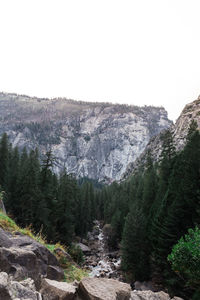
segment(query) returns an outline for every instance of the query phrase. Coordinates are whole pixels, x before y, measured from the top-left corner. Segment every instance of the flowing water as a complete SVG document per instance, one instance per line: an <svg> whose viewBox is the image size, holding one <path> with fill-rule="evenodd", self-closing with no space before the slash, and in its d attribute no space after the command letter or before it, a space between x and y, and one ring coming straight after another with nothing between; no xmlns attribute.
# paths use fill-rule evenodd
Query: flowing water
<svg viewBox="0 0 200 300"><path fill-rule="evenodd" d="M95 222L96 226L96 231L98 231L99 235L96 235L96 240L95 244L96 246L94 251L93 249L93 254L92 258L94 259L95 256L95 262L94 264L89 266L89 268L91 271L89 275L91 277L99 277L118 278L119 276L117 269L118 270L121 261L120 258L110 258L109 252L108 254L106 251L105 238L103 232L103 231L100 226L100 222L96 221Z"/></svg>

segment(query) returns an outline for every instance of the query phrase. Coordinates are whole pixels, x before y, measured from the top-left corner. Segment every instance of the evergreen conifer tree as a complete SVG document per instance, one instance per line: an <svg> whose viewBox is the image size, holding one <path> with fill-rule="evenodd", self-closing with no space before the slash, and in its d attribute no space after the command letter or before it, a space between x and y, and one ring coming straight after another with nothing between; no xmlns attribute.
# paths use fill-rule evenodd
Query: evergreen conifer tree
<svg viewBox="0 0 200 300"><path fill-rule="evenodd" d="M7 183L8 185L8 177L9 159L9 150L8 137L6 133L4 133L1 138L0 143L0 185L1 189L5 192L7 192L8 188Z"/></svg>
<svg viewBox="0 0 200 300"><path fill-rule="evenodd" d="M147 243L145 231L145 218L141 210L136 206L138 205L133 205L128 215L127 215L123 233L122 244L122 267L126 272L131 273L132 280L145 280L149 278L149 263L148 259L149 259L146 255Z"/></svg>
<svg viewBox="0 0 200 300"><path fill-rule="evenodd" d="M57 235L57 239L63 242L68 245L71 243L74 236L75 222L75 215L77 191L76 183L74 179L71 175L67 175L65 170L62 175L61 174L59 182L60 182L58 192L58 201L56 209L56 213L57 225L56 229Z"/></svg>

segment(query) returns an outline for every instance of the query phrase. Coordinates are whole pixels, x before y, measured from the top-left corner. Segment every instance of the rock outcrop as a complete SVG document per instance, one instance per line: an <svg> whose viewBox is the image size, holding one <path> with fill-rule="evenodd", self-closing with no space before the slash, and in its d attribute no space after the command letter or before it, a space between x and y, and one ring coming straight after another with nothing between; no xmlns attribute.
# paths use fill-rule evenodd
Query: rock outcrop
<svg viewBox="0 0 200 300"><path fill-rule="evenodd" d="M172 134L176 151L179 151L183 149L186 143L186 138L191 121L194 120L196 121L199 129L200 129L200 95L198 99L186 105L181 114L174 125L173 124L168 128L171 133ZM165 134L166 130L162 130L158 135L151 138L145 149L139 157L135 160L134 160L128 165L126 170L122 177L124 179L131 175L135 171L140 167L145 165L146 157L149 152L154 161L158 161L160 155L162 151L163 142L163 138Z"/></svg>
<svg viewBox="0 0 200 300"><path fill-rule="evenodd" d="M81 102L64 99L41 99L11 94L0 93L0 134L7 132L13 145L22 148L25 146L30 149L38 147L40 151L44 153L47 149L51 148L56 158L56 163L55 172L65 167L68 173L73 173L78 177L87 177L108 183L114 180L119 180L129 164L137 159L137 158L143 151L151 137L156 135L162 130L169 127L172 123L167 117L167 113L163 107L146 106L142 107L122 105L115 105L107 103L93 103Z"/></svg>
<svg viewBox="0 0 200 300"><path fill-rule="evenodd" d="M0 270L5 272L12 276L16 280L22 280L27 277L29 277L33 279L37 287L40 285L40 278L45 276L52 279L60 280L64 278L64 274L63 270L59 266L59 264L55 256L44 246L27 236L23 235L19 233L14 235L1 229L0 230Z"/></svg>
<svg viewBox="0 0 200 300"><path fill-rule="evenodd" d="M0 276L0 299L3 300L42 300L42 297L40 293L36 291L36 288L33 280L29 278L25 280L19 282L17 281L13 281L13 279L6 273L1 271Z"/></svg>

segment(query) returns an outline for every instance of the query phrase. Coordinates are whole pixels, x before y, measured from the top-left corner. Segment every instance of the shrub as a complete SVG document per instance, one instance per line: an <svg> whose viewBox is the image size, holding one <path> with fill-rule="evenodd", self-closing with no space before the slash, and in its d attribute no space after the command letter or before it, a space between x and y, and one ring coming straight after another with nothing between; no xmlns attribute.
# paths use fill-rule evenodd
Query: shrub
<svg viewBox="0 0 200 300"><path fill-rule="evenodd" d="M75 245L77 244L72 244L68 250L69 253L72 257L76 263L81 264L84 262L84 256L82 251L80 247L81 246Z"/></svg>
<svg viewBox="0 0 200 300"><path fill-rule="evenodd" d="M186 281L187 285L192 288L199 289L200 283L200 230L197 226L195 229L189 229L187 234L179 240L177 244L173 247L170 255L168 255L168 261L171 263L173 271L174 271L181 277Z"/></svg>

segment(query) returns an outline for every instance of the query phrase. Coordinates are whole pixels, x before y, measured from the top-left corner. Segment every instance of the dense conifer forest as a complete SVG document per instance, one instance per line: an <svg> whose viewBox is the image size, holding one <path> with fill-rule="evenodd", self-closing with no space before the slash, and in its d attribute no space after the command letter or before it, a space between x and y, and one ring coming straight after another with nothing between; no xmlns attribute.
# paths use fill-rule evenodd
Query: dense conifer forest
<svg viewBox="0 0 200 300"><path fill-rule="evenodd" d="M157 286L168 288L169 292L178 294L189 299L199 299L198 292L200 276L192 271L186 274L177 262L177 251L182 251L182 268L185 261L196 259L194 265L198 268L200 252L194 255L190 253L190 246L185 253L177 242L190 230L190 238L193 244L200 240L198 229L200 221L200 136L196 123L192 122L188 132L186 146L181 152L176 153L173 138L169 130L162 135L163 147L159 162L153 163L150 152L146 160L146 165L141 167L137 172L122 183L115 182L108 186L102 186L94 182L84 179L78 181L64 170L59 176L53 173L52 168L54 161L51 151L47 152L42 161L39 157L37 149L27 152L25 148L21 153L10 145L6 133L2 137L0 143L0 184L7 212L22 226L31 226L37 232L41 231L49 241L57 242L58 241L70 245L76 236L85 237L91 228L95 219L103 220L104 224L110 224L109 238L108 242L111 249L120 248L122 255L122 267L129 281L152 279Z"/></svg>
<svg viewBox="0 0 200 300"><path fill-rule="evenodd" d="M47 152L42 161L39 158L37 149L32 150L28 153L25 148L20 154L17 148L12 148L8 141L8 137L5 133L0 140L0 184L7 212L22 226L32 226L33 230L37 232L41 231L46 236L48 241L61 241L69 246L76 235L84 237L92 225L92 221L97 217L96 213L100 210L94 203L94 191L93 184L83 179L78 183L76 179L71 175L67 174L65 170L58 176L52 172L52 168L54 161L50 150Z"/></svg>

